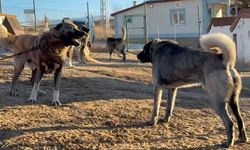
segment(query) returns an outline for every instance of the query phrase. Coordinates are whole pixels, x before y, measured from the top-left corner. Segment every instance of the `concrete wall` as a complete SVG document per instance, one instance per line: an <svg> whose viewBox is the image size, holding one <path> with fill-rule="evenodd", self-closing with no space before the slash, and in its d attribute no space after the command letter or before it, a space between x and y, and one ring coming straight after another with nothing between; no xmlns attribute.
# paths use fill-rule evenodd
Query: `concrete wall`
<svg viewBox="0 0 250 150"><path fill-rule="evenodd" d="M142 7L138 7L122 13L116 15L114 20L115 28L115 37L121 37L122 33L121 27L125 25L125 21L124 23L125 19L124 20L126 14L127 15L136 15L134 14L139 15L143 15L144 13L144 7L140 6ZM135 21L137 20L132 20Z"/></svg>
<svg viewBox="0 0 250 150"><path fill-rule="evenodd" d="M231 25L230 27L230 25L226 26L212 26L208 34L213 33L220 32L225 34L231 37L232 38L233 38L232 34L230 30Z"/></svg>
<svg viewBox="0 0 250 150"><path fill-rule="evenodd" d="M233 34L237 34L237 46L238 62L241 63L250 65L250 27L250 18L241 18L238 23L236 27L233 32Z"/></svg>

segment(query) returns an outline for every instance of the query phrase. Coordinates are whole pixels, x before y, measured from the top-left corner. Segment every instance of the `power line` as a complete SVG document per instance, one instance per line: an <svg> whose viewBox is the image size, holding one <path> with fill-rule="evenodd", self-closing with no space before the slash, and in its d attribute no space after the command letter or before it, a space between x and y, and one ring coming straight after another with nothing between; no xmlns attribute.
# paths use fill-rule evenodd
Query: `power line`
<svg viewBox="0 0 250 150"><path fill-rule="evenodd" d="M0 0L0 13L3 13L2 4L2 0Z"/></svg>

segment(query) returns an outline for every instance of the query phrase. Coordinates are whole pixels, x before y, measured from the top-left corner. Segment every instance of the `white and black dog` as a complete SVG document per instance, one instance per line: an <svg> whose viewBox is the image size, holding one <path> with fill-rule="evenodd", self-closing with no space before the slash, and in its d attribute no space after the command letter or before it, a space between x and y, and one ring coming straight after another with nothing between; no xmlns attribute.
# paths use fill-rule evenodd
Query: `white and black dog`
<svg viewBox="0 0 250 150"><path fill-rule="evenodd" d="M143 51L138 54L137 57L141 62L152 62L153 71L154 101L154 107L152 117L152 124L155 125L159 119L159 109L162 97L162 91L164 87L168 88L171 93L170 99L168 100L166 108L166 113L164 121L169 122L171 118L177 92L177 89L187 84L201 82L204 88L208 93L209 97L209 101L212 107L223 121L226 128L227 136L227 142L222 146L228 147L233 146L235 137L234 133L233 122L227 109L230 108L236 118L239 130L239 140L246 143L248 141L243 120L240 111L238 102L242 84L240 75L235 68L236 56L236 48L235 44L231 39L231 38L221 33L214 34L204 35L200 38L200 45L205 50L209 50L213 48L221 49L221 53L214 53L207 51L194 50L180 45L174 42L168 41L161 41L155 40L148 43L144 46Z"/></svg>

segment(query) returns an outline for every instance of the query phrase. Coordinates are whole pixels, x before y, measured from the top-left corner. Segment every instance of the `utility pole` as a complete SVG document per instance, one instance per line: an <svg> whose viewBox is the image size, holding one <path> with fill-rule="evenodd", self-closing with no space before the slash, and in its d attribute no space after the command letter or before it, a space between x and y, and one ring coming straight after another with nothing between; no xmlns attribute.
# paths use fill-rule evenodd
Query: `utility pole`
<svg viewBox="0 0 250 150"><path fill-rule="evenodd" d="M145 26L144 33L144 43L146 44L148 41L148 37L147 24L147 5L145 0L144 3L144 28Z"/></svg>
<svg viewBox="0 0 250 150"><path fill-rule="evenodd" d="M231 0L227 0L227 17L230 17L231 16L230 7L231 4Z"/></svg>
<svg viewBox="0 0 250 150"><path fill-rule="evenodd" d="M199 5L197 5L197 9L198 23L198 27L199 39L201 35L201 21L200 14Z"/></svg>
<svg viewBox="0 0 250 150"><path fill-rule="evenodd" d="M239 15L238 14L238 0L235 0L235 16Z"/></svg>
<svg viewBox="0 0 250 150"><path fill-rule="evenodd" d="M87 12L88 24L88 29L90 29L90 19L89 8L89 4L87 0Z"/></svg>
<svg viewBox="0 0 250 150"><path fill-rule="evenodd" d="M109 31L108 33L109 21L109 0L100 0L100 5L101 3L100 7L101 11L100 9L101 15L101 19L104 21L106 30L106 35L108 36Z"/></svg>
<svg viewBox="0 0 250 150"><path fill-rule="evenodd" d="M36 17L36 13L35 0L33 0L33 4L34 16L35 27L35 31L37 31L37 26Z"/></svg>
<svg viewBox="0 0 250 150"><path fill-rule="evenodd" d="M0 0L0 13L3 13L2 2L2 0Z"/></svg>

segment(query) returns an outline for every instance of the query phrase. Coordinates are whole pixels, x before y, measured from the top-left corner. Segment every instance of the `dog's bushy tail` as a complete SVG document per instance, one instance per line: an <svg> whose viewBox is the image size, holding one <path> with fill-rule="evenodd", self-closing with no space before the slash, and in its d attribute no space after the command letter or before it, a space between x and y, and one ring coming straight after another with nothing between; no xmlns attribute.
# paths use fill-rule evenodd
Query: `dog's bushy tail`
<svg viewBox="0 0 250 150"><path fill-rule="evenodd" d="M124 41L126 38L126 31L124 27L122 27L122 40Z"/></svg>
<svg viewBox="0 0 250 150"><path fill-rule="evenodd" d="M209 34L201 36L200 40L200 44L203 49L208 50L215 48L220 48L218 49L222 52L223 58L223 62L225 66L230 66L228 67L233 68L235 67L236 59L236 47L234 41L228 36L222 33L212 33L214 34Z"/></svg>

